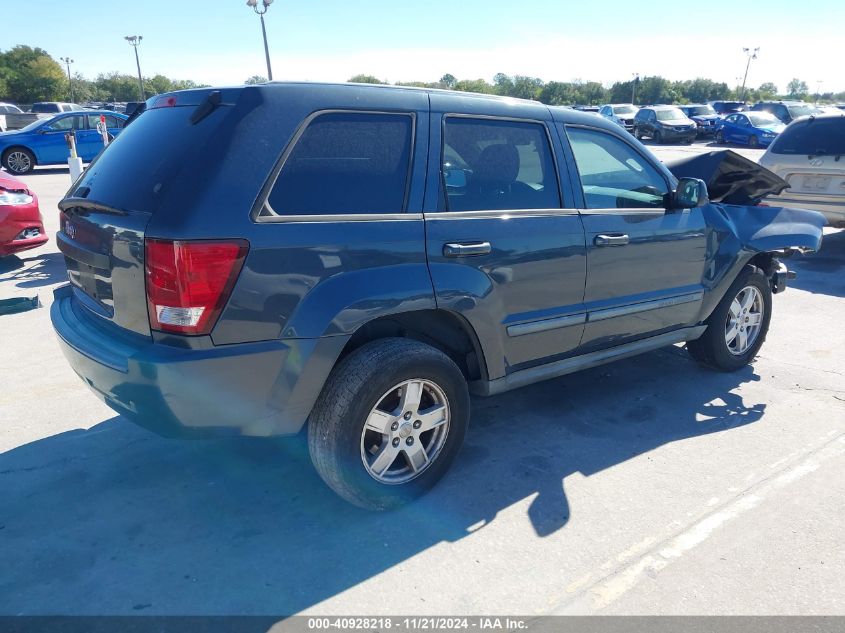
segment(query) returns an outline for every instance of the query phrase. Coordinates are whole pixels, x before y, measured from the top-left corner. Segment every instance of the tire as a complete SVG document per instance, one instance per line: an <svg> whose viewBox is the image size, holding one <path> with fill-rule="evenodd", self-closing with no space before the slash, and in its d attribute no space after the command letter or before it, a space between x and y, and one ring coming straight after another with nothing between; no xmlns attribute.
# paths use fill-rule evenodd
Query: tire
<svg viewBox="0 0 845 633"><path fill-rule="evenodd" d="M757 137L758 136L752 135L749 138L748 143L749 147L754 149L759 148L759 141Z"/></svg>
<svg viewBox="0 0 845 633"><path fill-rule="evenodd" d="M716 132L715 136L715 140L717 144L725 144L726 142L725 136L723 131L720 130Z"/></svg>
<svg viewBox="0 0 845 633"><path fill-rule="evenodd" d="M309 419L308 432L309 451L315 468L326 484L340 496L354 505L371 510L388 510L402 505L424 494L444 475L462 446L469 420L470 406L466 381L460 370L448 356L433 347L408 339L390 338L367 343L342 360L331 373ZM415 430L425 417L424 411L435 411L446 421L428 431ZM422 387L418 406L409 406L403 416L403 394L410 394L415 385ZM434 455L414 469L409 457L412 453L419 458L419 448L425 448ZM383 428L385 433L373 431L372 426ZM433 424L432 413L428 413L427 422ZM376 474L386 462L385 470L380 475Z"/></svg>
<svg viewBox="0 0 845 633"><path fill-rule="evenodd" d="M759 351L768 332L772 310L772 295L769 281L762 272L752 266L746 266L733 283L706 322L707 328L702 336L698 339L687 343L686 347L691 356L700 363L715 370L730 372L739 370L749 364ZM760 313L759 328L753 332L753 340L745 340L747 347L741 347L739 337L728 343L729 316L733 321L732 304L748 296L747 292L750 287L758 294L750 293L754 300L748 313L739 312L740 324L743 319L753 321L754 313ZM741 327L747 327L750 334L751 326L746 325Z"/></svg>
<svg viewBox="0 0 845 633"><path fill-rule="evenodd" d="M31 172L36 164L35 156L31 151L23 147L11 147L3 154L2 161L2 165L11 173L15 175L23 175Z"/></svg>
<svg viewBox="0 0 845 633"><path fill-rule="evenodd" d="M638 140L642 140L642 134L638 126L633 127L633 133L634 137Z"/></svg>
<svg viewBox="0 0 845 633"><path fill-rule="evenodd" d="M664 142L663 135L661 131L660 130L656 130L653 134L653 139L656 144L663 144Z"/></svg>

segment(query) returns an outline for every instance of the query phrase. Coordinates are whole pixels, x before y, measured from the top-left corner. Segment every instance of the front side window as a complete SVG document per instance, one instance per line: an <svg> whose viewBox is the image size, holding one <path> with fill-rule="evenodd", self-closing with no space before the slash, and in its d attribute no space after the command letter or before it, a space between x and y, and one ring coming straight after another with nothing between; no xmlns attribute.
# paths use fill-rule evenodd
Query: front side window
<svg viewBox="0 0 845 633"><path fill-rule="evenodd" d="M408 114L349 112L333 112L319 115L310 122L287 158L268 199L271 212L277 215L317 215L340 214L403 213L410 163L414 119Z"/></svg>
<svg viewBox="0 0 845 633"><path fill-rule="evenodd" d="M55 119L46 127L46 129L53 132L68 132L73 129L81 129L81 122L77 122L78 116L66 116Z"/></svg>
<svg viewBox="0 0 845 633"><path fill-rule="evenodd" d="M668 191L667 183L660 173L640 154L619 138L599 131L580 128L566 128L580 177L587 209L640 208L664 208L664 198Z"/></svg>
<svg viewBox="0 0 845 633"><path fill-rule="evenodd" d="M442 171L449 211L538 209L561 208L557 176L551 148L545 126L539 123L450 117L445 120L443 146Z"/></svg>

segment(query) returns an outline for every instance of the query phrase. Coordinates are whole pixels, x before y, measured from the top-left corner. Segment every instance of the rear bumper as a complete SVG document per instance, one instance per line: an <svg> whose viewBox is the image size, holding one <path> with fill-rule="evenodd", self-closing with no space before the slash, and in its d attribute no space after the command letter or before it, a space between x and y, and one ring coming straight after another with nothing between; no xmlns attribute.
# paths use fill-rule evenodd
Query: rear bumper
<svg viewBox="0 0 845 633"><path fill-rule="evenodd" d="M164 436L179 437L229 435L270 436L295 434L301 429L347 337L329 337L318 339L294 339L188 349L153 342L150 338L127 332L89 313L74 297L70 285L54 290L55 300L51 307L51 319L63 353L74 370L97 396L113 409L131 421Z"/></svg>

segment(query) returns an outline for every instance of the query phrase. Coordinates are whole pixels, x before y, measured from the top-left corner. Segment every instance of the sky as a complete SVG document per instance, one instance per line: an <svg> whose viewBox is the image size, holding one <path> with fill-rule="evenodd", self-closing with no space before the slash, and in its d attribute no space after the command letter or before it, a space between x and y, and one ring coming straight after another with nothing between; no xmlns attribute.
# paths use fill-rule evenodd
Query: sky
<svg viewBox="0 0 845 633"><path fill-rule="evenodd" d="M845 24L845 0L816 0L803 6L798 0L748 0L689 2L656 0L646 3L616 0L578 0L571 2L548 0L427 0L423 2L372 0L274 0L265 17L274 79L341 81L361 72L389 81L436 81L447 72L461 78L492 78L497 72L535 76L547 81L595 80L608 85L631 79L633 73L679 79L702 77L739 85L747 63L742 47L760 47L758 58L751 62L747 85L755 87L770 80L783 92L793 76L806 81L811 91L845 91L845 66L842 62L842 28ZM135 58L123 36L143 35L139 52L144 76L158 74L215 85L239 84L252 75L267 76L259 19L243 0L45 0L17 4L13 17L0 32L0 50L19 44L43 47L55 58L68 56L76 60L71 69L90 78L105 72L135 73ZM0 0L0 6L12 4L13 0Z"/></svg>

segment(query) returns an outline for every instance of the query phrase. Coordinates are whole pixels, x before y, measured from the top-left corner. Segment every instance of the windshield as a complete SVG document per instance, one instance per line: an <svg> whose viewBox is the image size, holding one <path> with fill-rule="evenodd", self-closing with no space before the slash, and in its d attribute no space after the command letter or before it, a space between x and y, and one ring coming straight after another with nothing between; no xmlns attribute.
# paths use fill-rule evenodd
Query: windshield
<svg viewBox="0 0 845 633"><path fill-rule="evenodd" d="M656 116L658 121L682 120L686 118L686 117L680 109L676 108L671 108L667 109L661 110L656 110Z"/></svg>
<svg viewBox="0 0 845 633"><path fill-rule="evenodd" d="M772 153L779 154L835 155L833 156L845 155L845 117L835 116L831 118L819 118L800 121L792 125L778 137L772 149Z"/></svg>
<svg viewBox="0 0 845 633"><path fill-rule="evenodd" d="M688 108L689 116L696 116L715 115L716 113L712 106L708 105L703 105L701 106L692 106Z"/></svg>
<svg viewBox="0 0 845 633"><path fill-rule="evenodd" d="M622 114L633 114L636 112L636 108L631 105L625 105L621 106L613 106L613 113L617 115Z"/></svg>
<svg viewBox="0 0 845 633"><path fill-rule="evenodd" d="M793 119L798 117L817 114L821 114L821 110L814 106L808 105L789 105L788 110L790 115Z"/></svg>
<svg viewBox="0 0 845 633"><path fill-rule="evenodd" d="M746 114L754 127L768 127L776 125L782 125L782 123L775 115L765 112L756 112Z"/></svg>

